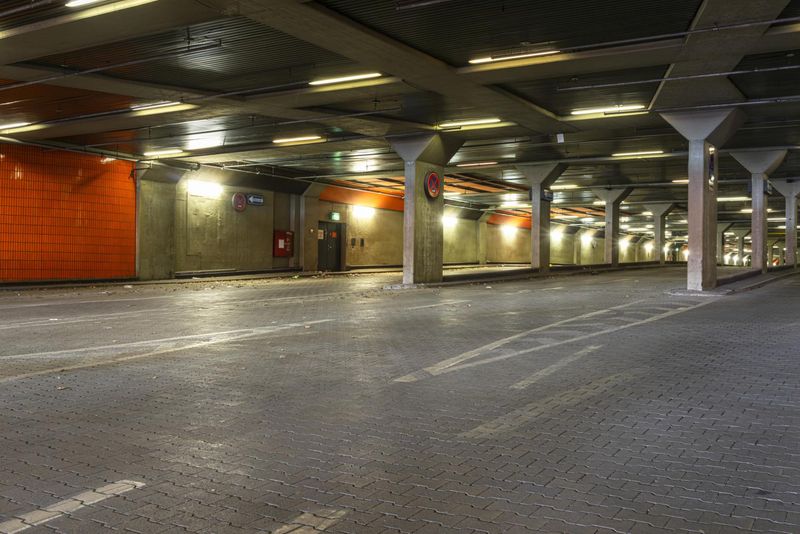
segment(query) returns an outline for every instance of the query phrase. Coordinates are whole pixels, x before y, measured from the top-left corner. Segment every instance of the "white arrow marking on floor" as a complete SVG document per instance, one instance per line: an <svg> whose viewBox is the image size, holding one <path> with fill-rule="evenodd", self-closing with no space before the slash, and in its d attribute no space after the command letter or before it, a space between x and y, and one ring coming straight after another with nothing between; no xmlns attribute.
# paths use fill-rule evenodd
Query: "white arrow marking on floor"
<svg viewBox="0 0 800 534"><path fill-rule="evenodd" d="M577 352L571 356L565 358L549 366L510 386L511 389L523 389L556 372L561 369L591 353L602 348L602 345L594 345L585 348Z"/></svg>
<svg viewBox="0 0 800 534"><path fill-rule="evenodd" d="M13 519L0 523L0 534L14 534L35 526L43 524L64 515L73 513L84 507L110 498L144 486L142 482L127 480L122 480L96 489L83 492L44 508L18 515Z"/></svg>

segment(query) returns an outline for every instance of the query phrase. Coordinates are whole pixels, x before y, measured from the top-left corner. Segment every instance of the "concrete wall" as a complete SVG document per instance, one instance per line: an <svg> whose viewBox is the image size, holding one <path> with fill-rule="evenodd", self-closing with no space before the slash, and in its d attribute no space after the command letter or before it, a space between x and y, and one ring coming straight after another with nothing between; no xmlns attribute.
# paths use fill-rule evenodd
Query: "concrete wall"
<svg viewBox="0 0 800 534"><path fill-rule="evenodd" d="M530 263L531 259L531 245L530 230L525 228L520 228L504 225L494 225L490 224L487 228L487 261L490 263Z"/></svg>
<svg viewBox="0 0 800 534"><path fill-rule="evenodd" d="M403 259L403 213L395 210L371 208L320 200L318 191L311 190L302 196L248 187L222 186L218 198L189 193L189 180L224 183L223 171L203 170L172 176L152 173L153 180L144 179L140 183L139 208L139 275L141 279L170 278L175 272L210 271L257 271L302 266L306 270L317 270L317 222L328 220L331 212L338 212L344 225L343 262L346 267L385 266L401 266ZM483 223L476 220L448 217L443 223L443 256L445 264L471 264L481 262L484 248L487 263L513 263L526 264L530 262L530 229ZM555 232L562 231L561 237L551 237L551 262L557 265L582 264L600 264L604 262L603 239L595 237L589 245L580 240L586 230L571 235L566 226L552 225ZM296 231L296 250L294 258L273 258L272 243L274 229ZM265 206L249 206L242 214L233 210L230 199L235 192L256 193L264 196ZM648 254L644 249L646 242L642 240L621 251L621 262L648 261L658 259L655 252ZM485 242L479 243L480 228L485 228ZM307 211L305 225L301 228L300 213Z"/></svg>
<svg viewBox="0 0 800 534"><path fill-rule="evenodd" d="M274 192L248 189L247 193L256 193L264 196L264 206L248 206L244 212L237 212L232 208L231 199L234 192L246 192L239 188L233 188L223 185L220 198L210 198L190 193L188 185L190 180L206 181L202 171L189 174L177 184L176 191L175 227L176 235L176 271L239 270L264 270L273 268L272 248L274 199Z"/></svg>
<svg viewBox="0 0 800 534"><path fill-rule="evenodd" d="M478 262L478 221L474 220L458 218L448 218L443 225L444 249L444 255L443 260L445 264L469 264Z"/></svg>
<svg viewBox="0 0 800 534"><path fill-rule="evenodd" d="M175 271L175 223L176 189L174 183L143 180L139 183L138 222L138 238L139 278L146 280L171 278Z"/></svg>

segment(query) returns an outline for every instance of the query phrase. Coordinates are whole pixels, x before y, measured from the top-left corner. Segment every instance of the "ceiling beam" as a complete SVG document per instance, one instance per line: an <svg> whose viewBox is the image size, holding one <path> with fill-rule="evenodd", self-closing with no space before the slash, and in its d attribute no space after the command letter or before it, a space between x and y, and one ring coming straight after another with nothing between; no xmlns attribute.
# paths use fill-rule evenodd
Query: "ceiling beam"
<svg viewBox="0 0 800 534"><path fill-rule="evenodd" d="M171 0L167 2L157 1L113 11L107 9L115 4L103 5L96 8L80 9L67 14L27 25L0 31L0 65L6 65L69 52L154 34L169 30L220 18L227 4L224 0L209 1L201 3L194 0ZM96 11L96 16L86 16ZM117 4L125 3L119 0Z"/></svg>
<svg viewBox="0 0 800 534"><path fill-rule="evenodd" d="M563 123L552 113L528 101L497 88L480 85L460 75L456 69L437 59L357 23L316 3L291 0L240 0L242 14L260 23L355 61L364 67L395 76L420 89L437 93L472 107L471 115L497 115L504 120L513 121L536 132L547 133L574 131L574 127ZM439 117L438 121L466 117Z"/></svg>
<svg viewBox="0 0 800 534"><path fill-rule="evenodd" d="M665 77L677 77L716 72L725 72L734 69L746 55L750 54L769 27L765 25L748 25L740 28L692 34L687 36L681 51L666 73ZM661 82L651 102L651 109L738 102L746 99L728 77L709 78ZM773 20L777 18L790 0L705 0L691 25L691 30L704 29L713 27Z"/></svg>

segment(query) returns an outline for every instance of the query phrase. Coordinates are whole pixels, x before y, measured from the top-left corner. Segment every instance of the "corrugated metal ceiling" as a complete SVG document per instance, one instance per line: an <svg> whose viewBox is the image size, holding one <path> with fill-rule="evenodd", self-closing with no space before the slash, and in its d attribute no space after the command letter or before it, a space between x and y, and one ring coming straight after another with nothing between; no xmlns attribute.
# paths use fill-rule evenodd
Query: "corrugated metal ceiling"
<svg viewBox="0 0 800 534"><path fill-rule="evenodd" d="M319 0L322 4L352 19L455 66L465 65L470 58L515 47L540 44L559 49L623 39L644 37L688 30L702 0L620 0L613 2L593 0L460 0L398 11L395 0Z"/></svg>
<svg viewBox="0 0 800 534"><path fill-rule="evenodd" d="M307 80L317 70L353 63L345 58L242 17L231 17L151 36L39 59L37 64L81 70L103 65L112 65L155 56L173 51L185 50L188 45L205 47L220 44L220 48L105 71L104 74L121 78L198 89L224 91L267 85L276 85Z"/></svg>

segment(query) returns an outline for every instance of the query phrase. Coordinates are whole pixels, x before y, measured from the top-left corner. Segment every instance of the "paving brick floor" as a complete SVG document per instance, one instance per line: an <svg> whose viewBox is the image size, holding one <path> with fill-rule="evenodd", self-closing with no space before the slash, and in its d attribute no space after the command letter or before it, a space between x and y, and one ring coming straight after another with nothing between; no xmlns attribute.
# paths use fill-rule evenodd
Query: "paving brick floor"
<svg viewBox="0 0 800 534"><path fill-rule="evenodd" d="M684 274L679 268L405 291L382 290L397 274L290 280L249 281L0 293L0 532L19 518L29 522L77 495L96 495L26 533L160 532L271 533L626 532L800 532L800 277L792 277L751 292L712 297L670 292L683 285ZM90 492L122 480L145 484L107 495Z"/></svg>

